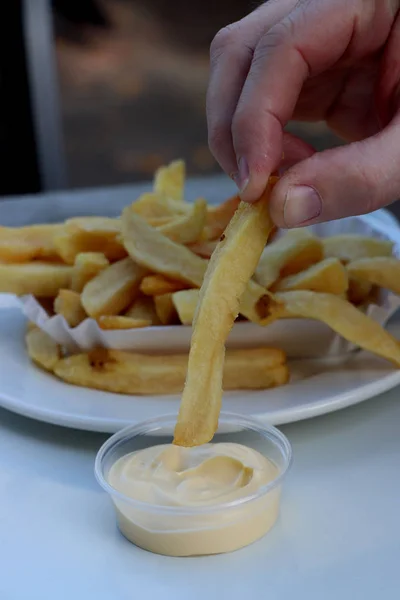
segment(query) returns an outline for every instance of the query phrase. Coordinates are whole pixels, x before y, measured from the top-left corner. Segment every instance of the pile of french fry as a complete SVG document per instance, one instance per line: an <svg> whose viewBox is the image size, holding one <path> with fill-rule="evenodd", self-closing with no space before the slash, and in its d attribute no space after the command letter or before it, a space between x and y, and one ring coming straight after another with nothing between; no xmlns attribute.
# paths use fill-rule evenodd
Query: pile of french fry
<svg viewBox="0 0 400 600"><path fill-rule="evenodd" d="M191 325L196 313L200 289L211 257L239 205L239 197L232 197L215 207L201 198L190 204L184 200L185 167L183 161L176 161L156 171L152 192L144 194L124 210L119 218L91 217L72 218L62 223L12 228L0 227L0 291L20 295L33 294L50 313L62 315L70 327L75 327L88 318L95 319L102 330L132 330L136 328L169 325ZM400 261L392 255L393 243L368 237L343 235L319 239L304 229L288 232L265 247L252 276L240 293L239 318L266 325L276 319L297 317L321 320L348 340L400 365L400 351L397 343L382 327L364 315L363 308L375 300L380 286L400 294ZM27 335L28 352L34 361L68 382L123 393L173 393L182 390L188 357L146 357L119 351L96 350L91 353L65 357L55 344L36 328L31 328ZM228 351L225 367L224 389L263 388L284 384L288 379L288 370L283 352L273 349ZM247 243L244 239L240 251L232 253L224 272L240 278L241 254ZM249 367L258 370L259 375L249 374Z"/></svg>

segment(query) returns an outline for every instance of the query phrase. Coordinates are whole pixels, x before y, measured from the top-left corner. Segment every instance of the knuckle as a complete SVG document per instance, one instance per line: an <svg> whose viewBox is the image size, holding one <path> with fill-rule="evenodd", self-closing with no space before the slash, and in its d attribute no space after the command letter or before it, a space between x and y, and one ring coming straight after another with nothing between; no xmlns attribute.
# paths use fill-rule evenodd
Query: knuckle
<svg viewBox="0 0 400 600"><path fill-rule="evenodd" d="M284 46L289 43L292 38L293 40L293 33L294 27L292 19L288 16L287 18L274 26L262 37L256 49L254 60L258 60L262 58L272 50L279 47Z"/></svg>
<svg viewBox="0 0 400 600"><path fill-rule="evenodd" d="M235 44L237 37L237 28L235 24L224 27L215 35L210 47L210 52L211 62L214 62L218 60L222 54L229 50L230 47Z"/></svg>

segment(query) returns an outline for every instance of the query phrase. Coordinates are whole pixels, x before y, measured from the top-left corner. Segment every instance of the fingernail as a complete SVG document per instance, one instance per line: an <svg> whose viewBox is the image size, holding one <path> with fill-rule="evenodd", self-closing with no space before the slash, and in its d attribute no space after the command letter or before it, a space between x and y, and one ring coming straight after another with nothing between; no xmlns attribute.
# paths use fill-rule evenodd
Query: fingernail
<svg viewBox="0 0 400 600"><path fill-rule="evenodd" d="M249 181L249 169L247 161L243 156L238 161L238 172L233 175L233 178L241 194L244 191Z"/></svg>
<svg viewBox="0 0 400 600"><path fill-rule="evenodd" d="M316 218L321 214L322 208L322 204L321 197L315 189L309 186L301 185L289 187L285 201L283 215L285 224L289 228L299 226L306 223L306 222Z"/></svg>

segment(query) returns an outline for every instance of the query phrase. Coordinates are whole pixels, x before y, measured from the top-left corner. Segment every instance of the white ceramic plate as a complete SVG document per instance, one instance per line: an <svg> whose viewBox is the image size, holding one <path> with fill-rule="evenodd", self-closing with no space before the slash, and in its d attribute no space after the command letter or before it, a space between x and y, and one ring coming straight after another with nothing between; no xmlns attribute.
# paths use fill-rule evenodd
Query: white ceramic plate
<svg viewBox="0 0 400 600"><path fill-rule="evenodd" d="M14 412L43 421L68 427L112 433L127 425L163 414L178 412L179 396L146 397L124 396L86 389L65 384L31 364L24 347L25 319L20 310L9 308L0 310L0 405ZM224 409L233 412L257 417L269 423L277 425L316 416L355 404L392 388L400 383L400 371L393 368L386 362L364 352L359 352L346 358L315 361L305 360L292 364L292 381L287 385L273 390L250 392L232 392L225 394ZM400 324L397 320L389 328L394 334L400 336Z"/></svg>

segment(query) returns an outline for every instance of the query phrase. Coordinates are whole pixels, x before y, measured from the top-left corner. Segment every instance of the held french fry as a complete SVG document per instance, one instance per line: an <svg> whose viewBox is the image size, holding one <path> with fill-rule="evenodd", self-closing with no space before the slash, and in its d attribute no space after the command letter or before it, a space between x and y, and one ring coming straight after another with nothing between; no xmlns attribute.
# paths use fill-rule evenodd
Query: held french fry
<svg viewBox="0 0 400 600"><path fill-rule="evenodd" d="M254 281L250 280L241 298L239 309L240 314L245 317L250 321L258 323L262 319L264 315L260 307L262 299L268 292ZM200 293L200 289L190 289L178 291L172 294L172 300L179 317L180 322L185 325L192 325Z"/></svg>
<svg viewBox="0 0 400 600"><path fill-rule="evenodd" d="M81 303L81 299L80 294L71 290L61 289L54 301L54 312L64 317L70 327L75 327L81 323L87 316L87 315Z"/></svg>
<svg viewBox="0 0 400 600"><path fill-rule="evenodd" d="M196 287L200 287L207 267L207 261L197 256L184 246L173 241L151 226L143 219L128 207L122 212L122 236L124 245L128 253L135 262L153 272L162 274L169 278L191 284Z"/></svg>
<svg viewBox="0 0 400 600"><path fill-rule="evenodd" d="M183 160L177 160L170 163L169 165L161 167L157 170L155 174L153 187L155 192L160 195L178 201L183 201L185 177L185 164Z"/></svg>
<svg viewBox="0 0 400 600"><path fill-rule="evenodd" d="M221 204L215 207L212 206L208 207L207 218L207 222L204 233L204 237L206 241L210 241L217 240L222 235L238 207L240 202L240 196L235 196L230 198Z"/></svg>
<svg viewBox="0 0 400 600"><path fill-rule="evenodd" d="M343 262L346 263L363 258L371 258L381 256L391 257L393 249L393 242L365 236L350 234L342 234L340 235L327 237L322 240L324 254L325 258L337 258Z"/></svg>
<svg viewBox="0 0 400 600"><path fill-rule="evenodd" d="M272 291L310 290L311 291L322 292L340 295L346 292L349 284L347 271L343 265L338 259L330 258L322 261L297 274L288 276L277 281L272 287Z"/></svg>
<svg viewBox="0 0 400 600"><path fill-rule="evenodd" d="M55 297L61 288L69 288L72 274L72 267L62 264L40 262L40 261L30 263L12 264L0 264L0 292L22 295L31 294L38 297L44 298Z"/></svg>
<svg viewBox="0 0 400 600"><path fill-rule="evenodd" d="M255 280L262 286L267 289L275 283L279 277L297 273L320 261L323 257L323 250L321 241L317 238L313 236L306 230L300 229L289 231L280 238L266 247L263 252L255 272Z"/></svg>
<svg viewBox="0 0 400 600"><path fill-rule="evenodd" d="M25 337L25 341L28 354L32 361L45 370L52 372L61 357L61 353L60 348L52 338L39 328L33 328L26 333Z"/></svg>
<svg viewBox="0 0 400 600"><path fill-rule="evenodd" d="M113 350L100 349L89 353L76 355L57 361L54 367L55 375L68 383L121 394L151 395L180 393L184 385L188 360L187 355L145 355ZM265 389L285 384L288 380L289 374L284 355L280 350L267 348L260 349L236 350L227 351L223 374L224 390L239 389Z"/></svg>
<svg viewBox="0 0 400 600"><path fill-rule="evenodd" d="M273 297L266 300L269 304L268 308L269 316L265 319L264 324L268 324L272 321L281 318L301 317L313 319L326 323L330 328L350 342L390 361L400 367L400 343L384 329L380 324L373 320L340 296L309 291L276 292Z"/></svg>
<svg viewBox="0 0 400 600"><path fill-rule="evenodd" d="M400 294L400 261L394 257L376 257L372 258L364 258L351 262L347 266L349 276L389 290L396 294Z"/></svg>
<svg viewBox="0 0 400 600"><path fill-rule="evenodd" d="M139 290L139 286L142 279L146 273L146 270L136 264L128 257L111 265L102 271L94 278L89 281L84 288L81 297L81 302L87 314L93 318L97 318L104 315L117 315L128 307L134 300Z"/></svg>
<svg viewBox="0 0 400 600"><path fill-rule="evenodd" d="M269 214L268 200L273 185L270 181L263 196L254 206L242 202L231 220L216 249L210 260L201 290L195 318L188 364L187 376L174 435L174 443L183 446L194 446L209 442L217 429L222 397L222 382L225 351L225 342L239 312L240 299L256 267L263 249L273 228L273 224Z"/></svg>

